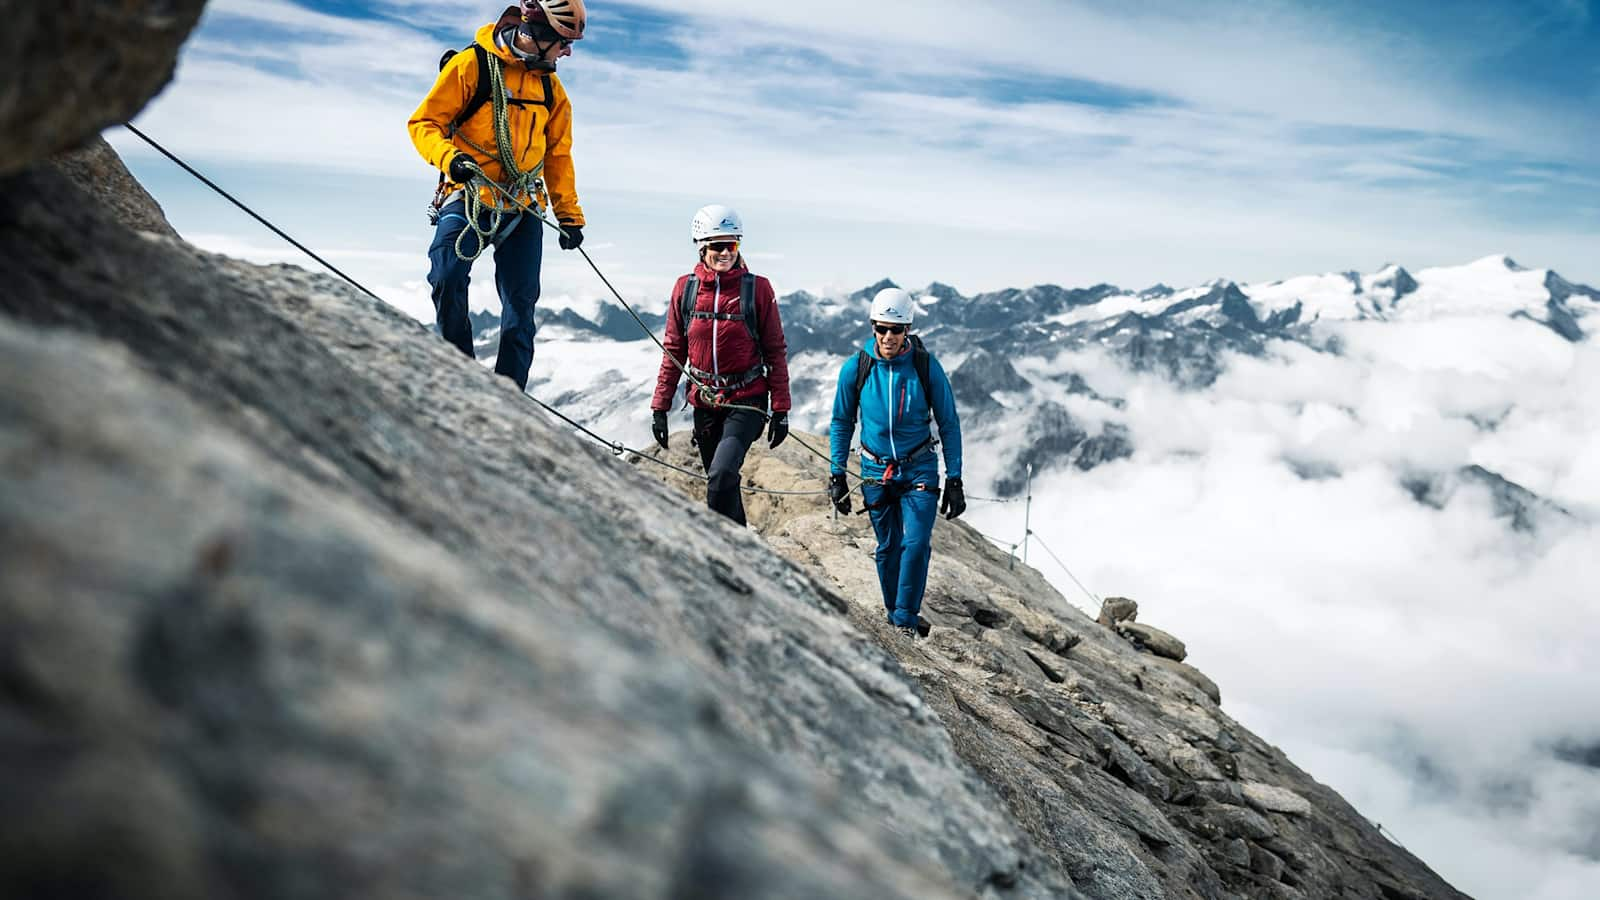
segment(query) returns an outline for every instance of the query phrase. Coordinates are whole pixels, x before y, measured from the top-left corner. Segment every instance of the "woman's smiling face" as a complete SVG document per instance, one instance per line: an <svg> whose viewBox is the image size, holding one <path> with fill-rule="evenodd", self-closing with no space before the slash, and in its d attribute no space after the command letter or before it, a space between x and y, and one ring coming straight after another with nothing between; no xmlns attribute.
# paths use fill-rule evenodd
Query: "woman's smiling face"
<svg viewBox="0 0 1600 900"><path fill-rule="evenodd" d="M730 271L736 264L739 258L739 251L740 241L732 238L717 238L704 242L701 246L702 262L709 268L718 273L724 273Z"/></svg>

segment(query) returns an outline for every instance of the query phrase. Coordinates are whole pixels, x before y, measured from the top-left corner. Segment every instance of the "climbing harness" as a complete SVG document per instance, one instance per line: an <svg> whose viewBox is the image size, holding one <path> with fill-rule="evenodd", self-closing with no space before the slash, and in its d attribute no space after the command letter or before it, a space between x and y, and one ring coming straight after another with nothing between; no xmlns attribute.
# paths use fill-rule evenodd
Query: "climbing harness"
<svg viewBox="0 0 1600 900"><path fill-rule="evenodd" d="M873 483L884 488L884 493L877 504L867 503L863 491L863 512L886 508L898 502L906 493L931 493L936 501L942 490L937 486L931 486L923 482L911 483L897 482L890 480L892 476L886 474L885 478Z"/></svg>
<svg viewBox="0 0 1600 900"><path fill-rule="evenodd" d="M685 363L686 371L705 383L707 387L714 388L720 393L731 393L748 385L767 373L766 365L759 365L743 372L730 374L714 374Z"/></svg>
<svg viewBox="0 0 1600 900"><path fill-rule="evenodd" d="M861 454L866 456L876 464L884 468L882 479L886 481L892 480L896 472L902 470L908 465L924 455L933 452L939 444L938 438L931 434L910 451L898 457L888 458L878 455L862 444L859 449Z"/></svg>

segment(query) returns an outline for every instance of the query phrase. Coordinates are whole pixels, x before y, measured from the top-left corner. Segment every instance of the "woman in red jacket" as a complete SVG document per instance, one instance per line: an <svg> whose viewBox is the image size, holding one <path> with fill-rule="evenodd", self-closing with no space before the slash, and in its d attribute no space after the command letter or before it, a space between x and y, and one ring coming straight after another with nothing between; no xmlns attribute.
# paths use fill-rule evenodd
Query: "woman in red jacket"
<svg viewBox="0 0 1600 900"><path fill-rule="evenodd" d="M746 520L740 492L740 470L750 446L760 435L770 407L769 446L775 449L788 435L787 414L791 407L785 341L772 283L748 271L739 249L743 234L741 217L729 207L714 205L699 209L691 224L691 235L700 256L694 271L677 280L668 306L664 354L652 403L654 438L664 450L668 445L668 418L683 371L692 376L687 395L694 406L694 438L708 476L707 506L744 526Z"/></svg>

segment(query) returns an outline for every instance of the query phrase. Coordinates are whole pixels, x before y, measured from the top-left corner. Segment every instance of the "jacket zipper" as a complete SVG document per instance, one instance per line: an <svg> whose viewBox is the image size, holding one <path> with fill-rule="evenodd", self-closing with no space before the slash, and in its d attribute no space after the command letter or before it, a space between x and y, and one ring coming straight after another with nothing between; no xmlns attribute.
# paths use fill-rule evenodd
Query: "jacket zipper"
<svg viewBox="0 0 1600 900"><path fill-rule="evenodd" d="M720 375L718 352L718 336L720 320L713 317L713 375ZM714 281L714 298L712 311L714 315L720 314L720 274Z"/></svg>
<svg viewBox="0 0 1600 900"><path fill-rule="evenodd" d="M537 122L537 113L536 108L529 108L529 114L530 120L528 128L528 139L524 151L522 162L523 168L527 167L527 156L533 145ZM528 83L532 74L525 69L523 74L522 85L522 90L525 96L528 90Z"/></svg>
<svg viewBox="0 0 1600 900"><path fill-rule="evenodd" d="M887 405L889 413L889 441L892 459L898 459L898 454L894 440L894 434L896 414L894 399L894 370L891 365L886 365L889 375L887 399Z"/></svg>

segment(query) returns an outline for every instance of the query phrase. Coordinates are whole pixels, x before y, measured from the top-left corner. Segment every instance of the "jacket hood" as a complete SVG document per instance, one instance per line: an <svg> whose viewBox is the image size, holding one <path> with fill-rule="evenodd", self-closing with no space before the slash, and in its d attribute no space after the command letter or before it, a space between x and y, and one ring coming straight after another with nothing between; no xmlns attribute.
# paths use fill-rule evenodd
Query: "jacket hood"
<svg viewBox="0 0 1600 900"><path fill-rule="evenodd" d="M517 7L509 7L496 22L484 25L475 33L474 42L509 63L521 63L519 59L506 48L501 46L496 39L496 35L507 28L515 28L521 22L520 11Z"/></svg>

